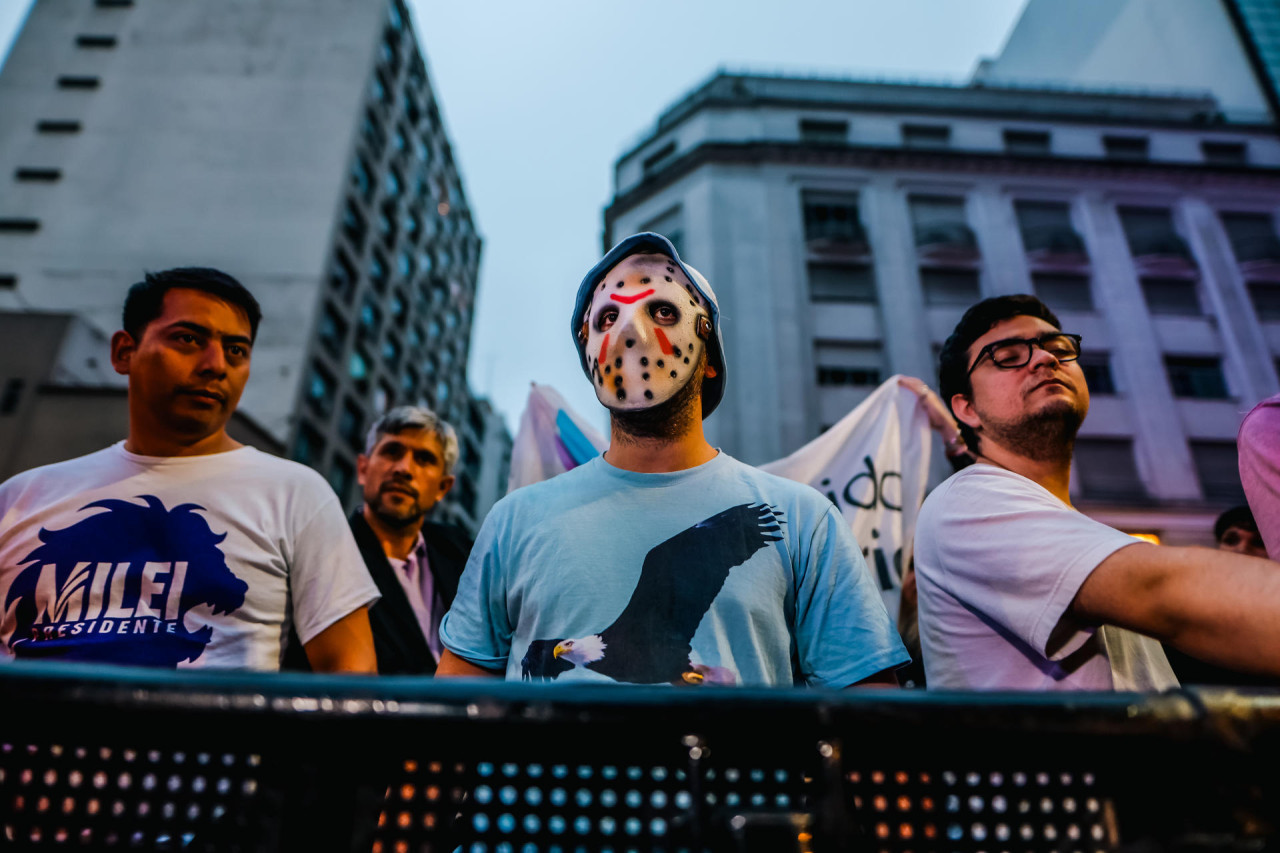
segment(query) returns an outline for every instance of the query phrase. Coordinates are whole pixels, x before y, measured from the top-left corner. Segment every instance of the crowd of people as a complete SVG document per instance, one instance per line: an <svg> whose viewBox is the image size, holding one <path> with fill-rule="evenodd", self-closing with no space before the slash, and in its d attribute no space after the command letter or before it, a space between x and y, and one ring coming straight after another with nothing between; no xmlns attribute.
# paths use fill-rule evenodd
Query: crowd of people
<svg viewBox="0 0 1280 853"><path fill-rule="evenodd" d="M897 626L891 619L848 523L821 492L740 463L707 442L702 423L721 401L729 373L715 291L663 236L644 232L621 241L583 277L570 313L570 330L584 374L610 417L610 443L604 454L559 476L514 491L493 507L473 544L460 530L426 520L453 485L459 445L454 429L426 408L403 405L382 414L371 427L357 466L362 505L349 519L325 480L308 468L239 444L225 430L247 382L261 311L245 286L217 269L182 268L151 274L130 289L111 349L111 364L128 379L129 429L123 441L88 456L27 471L0 485L0 648L10 657L172 667L209 667L694 686L733 685L894 686L902 683L963 690L1163 690L1183 683L1272 684L1280 675L1280 577L1274 559L1280 552L1280 395L1248 415L1240 432L1241 475L1251 505L1224 512L1215 531L1219 549L1152 545L1096 521L1072 508L1069 487L1074 438L1089 409L1089 390L1079 363L1081 343L1038 298L1022 295L988 298L968 309L940 353L938 394L909 378L957 471L925 498Z"/></svg>

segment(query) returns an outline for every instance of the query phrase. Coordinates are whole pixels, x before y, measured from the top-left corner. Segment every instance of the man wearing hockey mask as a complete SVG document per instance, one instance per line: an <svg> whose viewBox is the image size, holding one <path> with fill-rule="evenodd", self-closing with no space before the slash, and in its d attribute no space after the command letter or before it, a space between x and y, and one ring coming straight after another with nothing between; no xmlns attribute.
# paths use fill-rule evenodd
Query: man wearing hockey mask
<svg viewBox="0 0 1280 853"><path fill-rule="evenodd" d="M849 529L831 503L810 487L769 475L733 459L707 443L702 424L722 399L726 372L717 299L705 277L681 261L673 245L662 235L643 232L619 242L582 280L571 318L571 330L584 372L611 418L611 445L603 455L556 478L517 490L494 506L480 532L452 609L442 622L440 675L495 675L540 682L584 681L684 685L814 685L895 684L893 669L909 660L892 627Z"/></svg>

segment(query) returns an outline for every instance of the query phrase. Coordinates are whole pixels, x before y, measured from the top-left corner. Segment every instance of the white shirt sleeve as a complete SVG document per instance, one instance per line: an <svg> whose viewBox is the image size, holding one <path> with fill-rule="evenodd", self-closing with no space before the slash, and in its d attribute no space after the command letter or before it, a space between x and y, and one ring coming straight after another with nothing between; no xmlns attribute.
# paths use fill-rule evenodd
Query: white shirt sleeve
<svg viewBox="0 0 1280 853"><path fill-rule="evenodd" d="M921 536L929 553L928 563L936 583L987 622L1015 635L1050 660L1061 660L1078 649L1097 629L1072 618L1067 611L1087 576L1112 553L1138 540L1088 517L1066 505L1033 481L994 466L982 464L973 466L940 486L937 504L930 508L931 523L921 523ZM918 554L918 565L926 561Z"/></svg>
<svg viewBox="0 0 1280 853"><path fill-rule="evenodd" d="M336 497L330 494L312 518L294 536L290 575L290 591L294 624L299 639L304 645L326 629L358 608L374 604L381 596L359 552L346 518Z"/></svg>

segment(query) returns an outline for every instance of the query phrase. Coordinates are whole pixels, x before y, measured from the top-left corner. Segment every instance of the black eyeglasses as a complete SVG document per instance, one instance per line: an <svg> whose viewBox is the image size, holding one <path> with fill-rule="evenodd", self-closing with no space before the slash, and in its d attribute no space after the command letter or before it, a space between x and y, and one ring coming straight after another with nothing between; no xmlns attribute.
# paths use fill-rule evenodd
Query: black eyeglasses
<svg viewBox="0 0 1280 853"><path fill-rule="evenodd" d="M1030 363L1034 348L1038 346L1062 363L1078 360L1081 353L1081 335L1054 332L1034 338L1013 338L996 341L983 347L966 375L970 375L986 356L990 356L995 366L1001 369L1014 369L1023 367Z"/></svg>

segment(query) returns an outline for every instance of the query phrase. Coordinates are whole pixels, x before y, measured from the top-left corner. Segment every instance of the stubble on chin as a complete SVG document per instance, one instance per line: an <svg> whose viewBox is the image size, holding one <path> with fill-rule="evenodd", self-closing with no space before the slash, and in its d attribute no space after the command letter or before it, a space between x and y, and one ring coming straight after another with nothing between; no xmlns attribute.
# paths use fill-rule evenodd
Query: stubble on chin
<svg viewBox="0 0 1280 853"><path fill-rule="evenodd" d="M1003 422L984 418L979 434L1026 458L1047 461L1070 462L1076 436L1085 416L1069 400L1059 400L1050 403L1039 410L1010 421Z"/></svg>
<svg viewBox="0 0 1280 853"><path fill-rule="evenodd" d="M375 516L390 528L401 529L410 527L421 522L425 516L426 512L416 500L402 510L396 510L388 506L379 495L377 500L370 505Z"/></svg>

